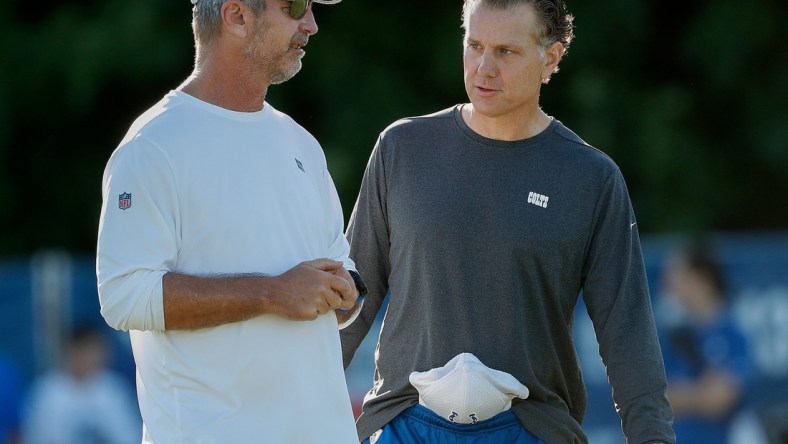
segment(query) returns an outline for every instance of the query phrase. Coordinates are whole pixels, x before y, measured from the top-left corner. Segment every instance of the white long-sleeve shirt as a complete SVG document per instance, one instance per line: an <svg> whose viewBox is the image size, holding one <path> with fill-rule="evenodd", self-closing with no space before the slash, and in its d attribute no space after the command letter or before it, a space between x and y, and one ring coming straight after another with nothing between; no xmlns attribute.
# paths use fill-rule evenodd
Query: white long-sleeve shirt
<svg viewBox="0 0 788 444"><path fill-rule="evenodd" d="M273 315L192 331L164 331L162 276L169 272L203 275L249 273L280 274L303 261L323 257L344 261L347 268L354 268L343 233L344 216L320 146L308 132L267 103L259 113L234 112L205 103L182 92L171 92L136 121L111 157L105 170L97 258L97 275L102 314L112 327L130 332L138 373L138 394L145 427L144 443L352 443L357 439L342 364L337 322L333 311L310 322L289 321Z"/></svg>

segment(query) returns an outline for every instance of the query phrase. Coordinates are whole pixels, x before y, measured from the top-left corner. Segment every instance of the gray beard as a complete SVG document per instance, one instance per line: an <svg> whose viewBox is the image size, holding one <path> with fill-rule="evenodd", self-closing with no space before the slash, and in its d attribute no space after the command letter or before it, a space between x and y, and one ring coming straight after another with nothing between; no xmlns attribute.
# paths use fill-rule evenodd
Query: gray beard
<svg viewBox="0 0 788 444"><path fill-rule="evenodd" d="M289 80L295 76L300 70L302 66L300 59L297 63L292 65L289 69L276 72L271 74L271 84L280 84L285 82Z"/></svg>

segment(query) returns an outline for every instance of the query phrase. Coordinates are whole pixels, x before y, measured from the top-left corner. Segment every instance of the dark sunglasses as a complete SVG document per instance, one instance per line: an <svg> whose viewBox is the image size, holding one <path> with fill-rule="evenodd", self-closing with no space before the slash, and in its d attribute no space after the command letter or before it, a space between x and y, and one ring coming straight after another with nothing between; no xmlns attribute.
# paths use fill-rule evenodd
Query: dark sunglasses
<svg viewBox="0 0 788 444"><path fill-rule="evenodd" d="M304 17L307 11L313 2L313 0L291 0L290 3L289 15L295 19L300 19Z"/></svg>

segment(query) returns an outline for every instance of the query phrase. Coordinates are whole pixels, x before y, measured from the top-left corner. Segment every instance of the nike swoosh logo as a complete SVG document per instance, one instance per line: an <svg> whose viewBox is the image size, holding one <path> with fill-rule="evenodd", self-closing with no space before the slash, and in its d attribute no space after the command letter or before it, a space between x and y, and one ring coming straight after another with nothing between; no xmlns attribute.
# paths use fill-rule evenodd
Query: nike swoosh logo
<svg viewBox="0 0 788 444"><path fill-rule="evenodd" d="M630 226L630 230L631 229L638 223L636 221L634 224L633 222Z"/></svg>

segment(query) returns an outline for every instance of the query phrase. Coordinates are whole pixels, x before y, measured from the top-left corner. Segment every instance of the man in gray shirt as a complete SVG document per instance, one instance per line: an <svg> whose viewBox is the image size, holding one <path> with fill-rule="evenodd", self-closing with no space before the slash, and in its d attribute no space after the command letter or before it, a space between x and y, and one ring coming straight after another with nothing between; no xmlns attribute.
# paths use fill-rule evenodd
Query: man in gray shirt
<svg viewBox="0 0 788 444"><path fill-rule="evenodd" d="M463 11L465 85L470 102L426 116L398 120L382 133L372 153L348 229L352 256L370 291L355 322L341 332L346 367L372 325L388 291L390 298L376 353L374 386L366 398L357 425L360 438L377 444L400 442L458 442L587 443L581 428L587 397L572 339L574 311L581 289L592 320L623 428L629 444L675 443L662 358L656 335L636 222L625 182L616 164L539 108L539 91L555 71L573 36L573 19L561 0L466 0ZM456 424L425 407L421 394L409 380L411 373L438 369L467 352L494 371L508 373L527 388L528 395L512 399L511 407L493 418L470 425ZM502 426L511 435L495 435Z"/></svg>

